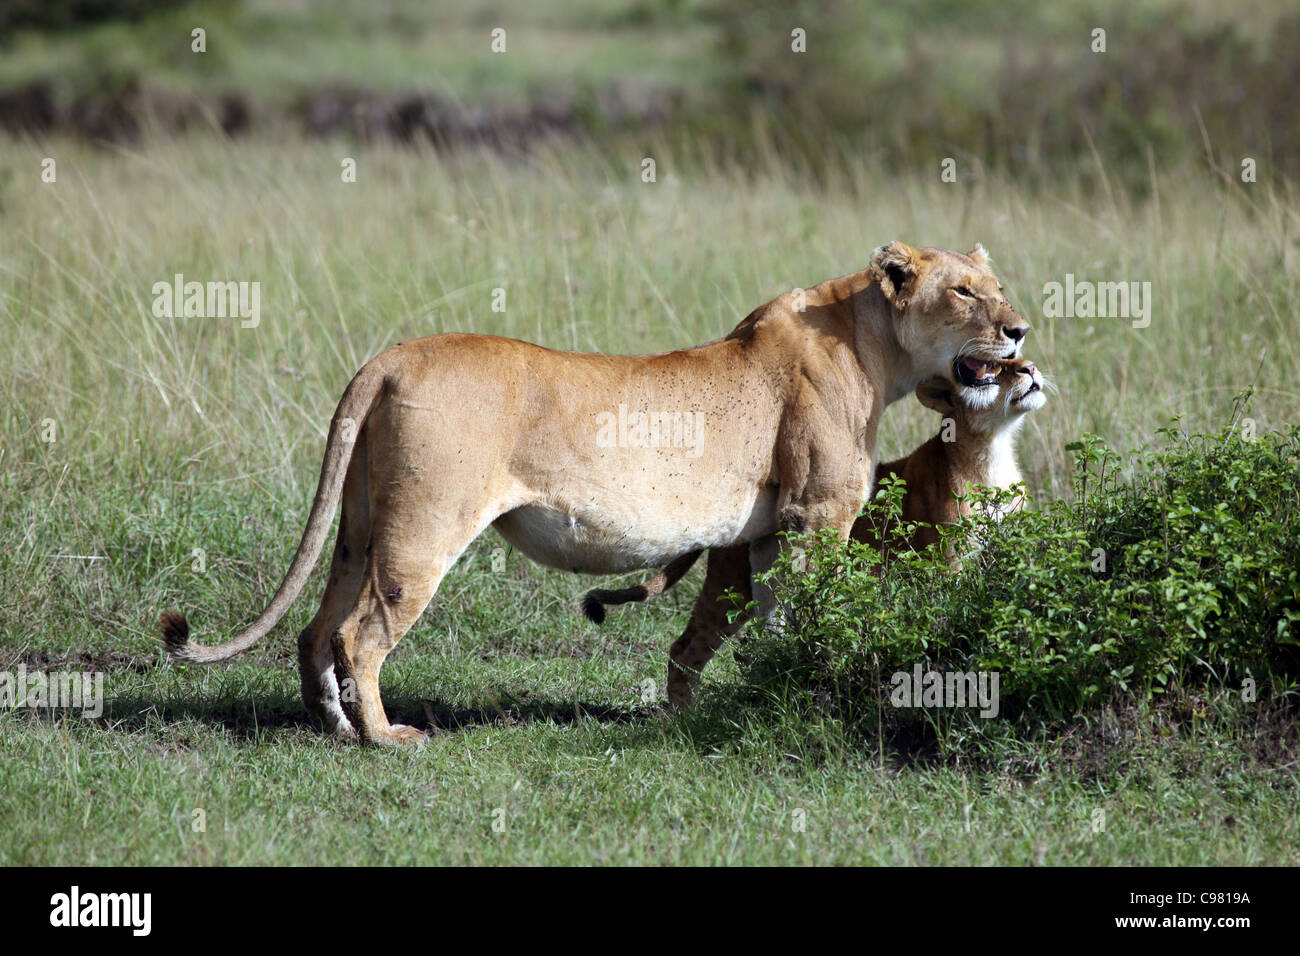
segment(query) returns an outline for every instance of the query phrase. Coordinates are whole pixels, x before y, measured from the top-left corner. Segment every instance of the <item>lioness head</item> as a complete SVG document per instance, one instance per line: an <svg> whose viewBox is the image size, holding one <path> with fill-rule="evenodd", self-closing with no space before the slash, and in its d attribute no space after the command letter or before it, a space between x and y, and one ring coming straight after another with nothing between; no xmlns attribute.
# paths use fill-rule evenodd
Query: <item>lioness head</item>
<svg viewBox="0 0 1300 956"><path fill-rule="evenodd" d="M875 250L870 266L895 313L895 331L901 348L910 356L917 379L948 375L965 387L991 387L996 383L995 361L1017 357L1030 326L1010 305L981 245L966 254L930 247L913 248L897 240Z"/></svg>
<svg viewBox="0 0 1300 956"><path fill-rule="evenodd" d="M961 422L970 430L976 432L996 432L1009 425L1019 425L1025 414L1044 406L1046 381L1031 362L1023 357L992 362L993 376L987 381L981 379L979 384L969 385L947 376L933 378L920 384L916 390L917 398L923 405Z"/></svg>

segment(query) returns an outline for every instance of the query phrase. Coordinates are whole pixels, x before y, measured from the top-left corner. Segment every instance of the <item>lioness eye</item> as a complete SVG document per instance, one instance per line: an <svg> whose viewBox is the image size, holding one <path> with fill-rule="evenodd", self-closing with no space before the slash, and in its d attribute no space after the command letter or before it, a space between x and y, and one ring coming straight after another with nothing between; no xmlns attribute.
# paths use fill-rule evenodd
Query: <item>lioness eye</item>
<svg viewBox="0 0 1300 956"><path fill-rule="evenodd" d="M954 288L954 290L958 295L968 298L975 298L974 294L970 288L965 286Z"/></svg>

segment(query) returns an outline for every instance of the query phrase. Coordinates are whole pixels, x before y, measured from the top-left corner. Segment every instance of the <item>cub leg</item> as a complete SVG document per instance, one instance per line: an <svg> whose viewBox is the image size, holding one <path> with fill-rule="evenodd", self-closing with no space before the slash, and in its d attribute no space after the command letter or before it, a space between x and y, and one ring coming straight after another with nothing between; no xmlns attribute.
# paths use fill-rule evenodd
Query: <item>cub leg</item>
<svg viewBox="0 0 1300 956"><path fill-rule="evenodd" d="M667 689L670 706L678 708L691 706L699 673L714 655L725 639L734 635L743 624L744 616L740 615L733 623L727 620L732 605L721 597L732 589L740 593L742 606L751 599L749 546L739 545L709 551L704 584L684 633L671 647Z"/></svg>

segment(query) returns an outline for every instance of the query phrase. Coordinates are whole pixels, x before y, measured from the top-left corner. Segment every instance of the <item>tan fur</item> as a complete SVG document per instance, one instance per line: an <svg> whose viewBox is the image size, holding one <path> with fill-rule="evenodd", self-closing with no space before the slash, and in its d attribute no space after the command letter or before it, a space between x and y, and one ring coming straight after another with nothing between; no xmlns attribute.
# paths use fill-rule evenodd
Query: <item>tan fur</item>
<svg viewBox="0 0 1300 956"><path fill-rule="evenodd" d="M915 391L919 400L945 417L939 433L905 457L879 466L872 483L872 497L885 477L901 477L906 484L901 513L902 524L920 524L906 539L894 528L881 527L874 515L864 515L855 521L851 536L886 553L904 548L921 549L941 540L936 526L953 524L972 512L967 495L974 485L1008 489L1022 481L1014 454L1014 437L1026 413L1043 405L1043 381L1030 361L1018 358L997 363L998 381L991 394L966 388L945 377L921 383ZM721 600L730 589L739 593L741 608L751 600L751 569L749 548L743 546L710 550L704 587L683 635L674 644L670 653L668 693L674 707L691 703L695 678L726 638L734 636L745 618L727 621L728 613L738 605ZM643 600L668 588L685 570L673 576L665 572L643 585L617 591L591 591L583 603L589 617L596 621L588 603L616 604ZM1007 510L1017 508L1023 499L1017 496Z"/></svg>
<svg viewBox="0 0 1300 956"><path fill-rule="evenodd" d="M490 525L528 556L547 564L588 573L612 573L658 566L706 548L774 542L776 532L836 528L846 539L870 483L878 422L885 406L933 375L949 373L959 354L991 361L1017 353L1028 326L1010 307L980 251L971 255L895 243L877 249L867 270L808 288L803 312L789 293L752 312L728 337L693 349L636 357L557 352L510 339L452 333L401 344L368 361L349 385L334 415L315 501L298 552L270 605L246 631L217 648L192 644L183 617L169 615L163 626L170 657L192 661L224 660L264 637L300 592L320 551L335 506L342 501L342 515L327 587L317 615L298 639L302 692L310 713L330 731L384 744L421 741L415 729L388 724L377 681L384 659L428 604L444 575L472 540ZM697 416L702 428L694 447L646 447L645 439L607 441L609 418L622 412Z"/></svg>

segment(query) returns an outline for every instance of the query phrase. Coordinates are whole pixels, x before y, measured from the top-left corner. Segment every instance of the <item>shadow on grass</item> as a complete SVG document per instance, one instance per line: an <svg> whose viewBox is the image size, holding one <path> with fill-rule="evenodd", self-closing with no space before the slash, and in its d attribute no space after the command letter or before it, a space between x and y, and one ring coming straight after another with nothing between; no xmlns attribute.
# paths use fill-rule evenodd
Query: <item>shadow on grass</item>
<svg viewBox="0 0 1300 956"><path fill-rule="evenodd" d="M105 701L101 723L120 733L141 732L158 726L193 721L219 726L237 737L251 741L267 731L302 729L317 732L298 696L271 694L252 699L166 700L128 695ZM590 719L603 724L627 724L652 718L662 712L657 706L623 707L573 700L503 701L474 708L454 708L442 702L419 697L398 695L385 699L385 708L391 722L405 724L432 735L484 726L509 727L540 723L567 725Z"/></svg>
<svg viewBox="0 0 1300 956"><path fill-rule="evenodd" d="M242 694L207 698L131 695L119 695L105 700L103 714L95 720L117 732L132 733L189 720L220 726L238 738L251 739L268 730L316 730L297 694L247 690ZM395 692L382 695L390 722L408 725L431 735L486 726L506 727L542 723L567 725L590 719L603 724L630 724L663 714L662 706L618 706L579 700L535 700L505 695L472 708L459 708L422 696ZM95 653L87 652L24 652L12 659L38 671L67 670L147 673L158 668L157 660L118 652ZM62 719L59 711L36 711L36 719Z"/></svg>

